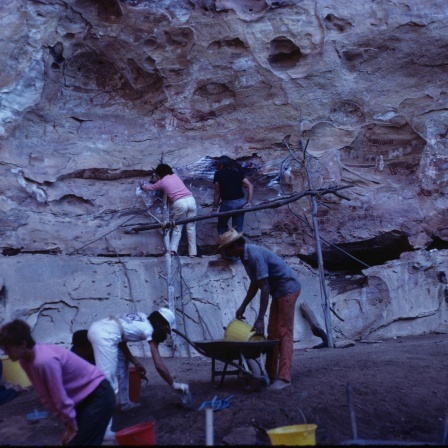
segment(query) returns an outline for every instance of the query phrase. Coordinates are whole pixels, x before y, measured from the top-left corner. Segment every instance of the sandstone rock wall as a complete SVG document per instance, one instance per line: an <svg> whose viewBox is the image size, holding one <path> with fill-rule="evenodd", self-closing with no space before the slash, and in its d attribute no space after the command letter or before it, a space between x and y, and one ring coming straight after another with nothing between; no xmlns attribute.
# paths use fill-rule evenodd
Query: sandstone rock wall
<svg viewBox="0 0 448 448"><path fill-rule="evenodd" d="M4 0L0 5L0 50L4 65L0 78L0 229L2 276L2 321L18 315L36 317L47 304L68 323L51 335L61 343L68 331L86 322L83 313L90 317L110 307L114 313L131 305L121 296L127 279L121 259L128 260L150 305L159 303L163 295L163 284L153 288L153 277L144 270L163 270L163 243L160 231L128 232L153 220L146 210L158 217L161 212L161 199L149 195L143 198L135 194L138 180L147 179L161 160L172 165L195 194L201 215L209 213L213 197L212 181L216 158L224 153L238 160L255 186L255 204L305 189L351 184L345 193L349 200L330 195L321 197L318 214L325 264L343 293L330 290L342 312L351 315L350 324L334 320L335 330L348 339L440 330L446 320L446 282L445 254L448 239L447 184L447 84L448 40L445 23L448 7L444 0L422 2L307 0L279 1L203 0L98 0L42 1ZM285 207L246 214L245 232L249 240L262 244L291 259L315 266L315 238L310 226L312 207L307 197ZM204 220L197 223L199 251L206 256L194 262L208 272L218 240L214 220ZM418 286L422 272L409 268L404 275L391 275L389 263L405 264L400 254L412 264L425 257L437 259L437 274L423 277L430 295L427 302ZM75 280L89 286L96 282L96 295L81 302L72 296ZM41 278L47 282L62 275L61 282L35 295L31 286ZM296 330L298 344L312 344L312 336L299 326ZM16 289L24 280L14 268L34 279L25 290ZM354 313L352 306L363 308L365 299L375 312ZM415 313L397 315L391 310L406 309L411 302ZM381 292L378 298L370 299L372 283ZM313 306L319 308L320 294L313 292ZM219 315L233 311L220 305ZM45 293L58 291L57 299Z"/></svg>
<svg viewBox="0 0 448 448"><path fill-rule="evenodd" d="M0 259L1 273L0 305L2 318L25 318L33 328L33 333L39 341L69 346L73 331L88 327L93 321L112 315L135 311L150 312L160 306L166 306L166 271L159 258L126 257L119 259L92 257L64 257L38 254ZM348 340L367 341L434 332L448 332L448 281L446 275L448 250L404 254L399 260L365 270L363 275L329 279L327 286L331 300L333 333L336 345L343 344ZM217 256L211 256L204 259L181 257L173 265L180 274L175 276L175 287L177 328L192 340L219 339L224 338L224 328L232 321L250 283L241 263L231 264ZM313 335L309 325L300 312L300 304L306 303L317 317L321 326L325 328L317 273L295 258L287 258L288 263L296 270L302 280L302 291L296 307L294 340L297 348L311 347L322 341ZM177 336L174 353L180 355L194 354L195 350ZM247 322L254 322L258 308L258 300L254 299L246 313ZM143 344L134 344L134 352L149 356L149 348ZM165 355L171 354L173 349L171 345L164 346Z"/></svg>

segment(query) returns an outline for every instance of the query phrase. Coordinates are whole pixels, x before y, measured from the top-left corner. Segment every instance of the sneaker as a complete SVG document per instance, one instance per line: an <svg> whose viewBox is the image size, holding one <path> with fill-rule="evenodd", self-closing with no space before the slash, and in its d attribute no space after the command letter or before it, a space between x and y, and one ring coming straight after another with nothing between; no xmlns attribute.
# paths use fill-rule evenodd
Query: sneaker
<svg viewBox="0 0 448 448"><path fill-rule="evenodd" d="M283 380L278 380L272 384L268 387L268 390L280 390L290 386L292 382L288 382Z"/></svg>
<svg viewBox="0 0 448 448"><path fill-rule="evenodd" d="M132 402L127 402L129 403L122 404L120 407L120 411L123 412L127 412L137 407L141 406L141 404L140 403Z"/></svg>
<svg viewBox="0 0 448 448"><path fill-rule="evenodd" d="M113 432L115 431L107 430L103 438L103 441L110 442L110 441L114 441L116 440L115 435L117 433Z"/></svg>

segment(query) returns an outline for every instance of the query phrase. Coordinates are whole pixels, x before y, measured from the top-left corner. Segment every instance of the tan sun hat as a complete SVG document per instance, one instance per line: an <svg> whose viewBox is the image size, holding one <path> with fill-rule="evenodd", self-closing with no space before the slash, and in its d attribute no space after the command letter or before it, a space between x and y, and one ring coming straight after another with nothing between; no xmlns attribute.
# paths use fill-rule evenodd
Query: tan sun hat
<svg viewBox="0 0 448 448"><path fill-rule="evenodd" d="M243 237L243 233L239 233L235 228L233 228L219 236L221 244L218 248L218 252L219 251L228 246L239 239L239 238Z"/></svg>

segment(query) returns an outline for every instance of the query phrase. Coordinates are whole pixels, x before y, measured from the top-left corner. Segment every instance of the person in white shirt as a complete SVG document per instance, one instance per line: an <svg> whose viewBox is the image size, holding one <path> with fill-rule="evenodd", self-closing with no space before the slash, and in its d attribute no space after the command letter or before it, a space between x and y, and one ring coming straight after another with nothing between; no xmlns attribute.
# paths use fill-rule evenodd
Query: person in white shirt
<svg viewBox="0 0 448 448"><path fill-rule="evenodd" d="M129 398L129 362L133 363L141 378L146 378L146 370L131 353L127 344L129 342L148 341L154 366L159 374L173 390L181 394L190 393L188 384L179 383L174 381L163 361L159 352L159 344L165 340L175 326L175 315L167 308L161 308L148 316L143 312L130 313L116 317L112 316L92 323L88 331L88 337L93 347L96 366L104 373L114 389L120 410L125 412L139 405L138 403L131 402ZM112 422L110 422L106 436L113 435L111 430Z"/></svg>

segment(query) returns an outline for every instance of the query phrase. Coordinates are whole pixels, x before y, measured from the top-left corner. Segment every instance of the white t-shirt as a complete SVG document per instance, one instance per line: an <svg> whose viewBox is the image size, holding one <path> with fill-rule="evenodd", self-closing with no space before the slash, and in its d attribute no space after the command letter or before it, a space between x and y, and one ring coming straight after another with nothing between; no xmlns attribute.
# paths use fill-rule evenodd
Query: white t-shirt
<svg viewBox="0 0 448 448"><path fill-rule="evenodd" d="M122 325L124 332L126 342L136 342L145 340L147 341L151 341L154 330L151 324L148 319L147 315L141 312L135 313L129 313L122 315L118 317Z"/></svg>

